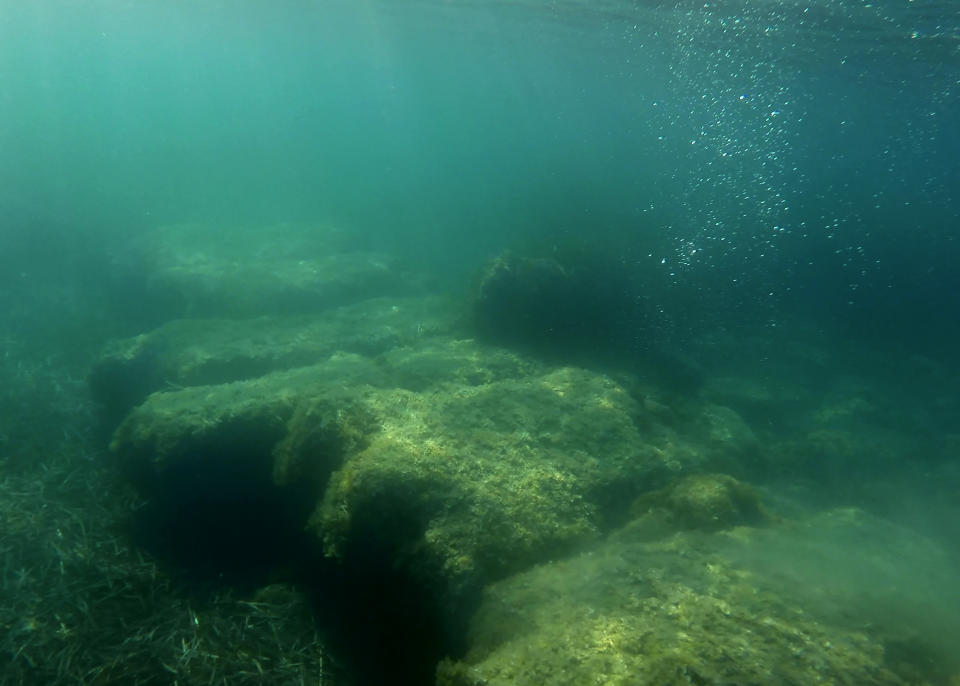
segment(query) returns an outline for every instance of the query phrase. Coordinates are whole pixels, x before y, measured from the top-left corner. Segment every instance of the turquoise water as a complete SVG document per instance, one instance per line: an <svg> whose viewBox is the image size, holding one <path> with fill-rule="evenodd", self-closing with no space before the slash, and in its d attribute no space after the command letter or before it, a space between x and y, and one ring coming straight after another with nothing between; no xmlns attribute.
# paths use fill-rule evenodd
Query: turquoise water
<svg viewBox="0 0 960 686"><path fill-rule="evenodd" d="M74 622L59 606L75 596L92 606L148 567L138 547L106 525L140 510L121 499L86 511L110 467L106 438L133 404L347 353L407 382L411 402L434 403L425 390L438 379L466 385L462 397L498 382L521 399L490 444L515 446L517 462L561 440L548 417L522 404L561 383L536 365L568 362L620 413L640 445L685 445L679 464L725 469L757 490L740 497L764 502L773 514L743 538L691 534L683 556L652 534L657 522L615 530L639 512L628 483L599 531L605 554L565 559L572 576L554 578L544 559L524 560L533 585L570 595L569 611L619 608L660 581L640 575L605 594L607 575L661 558L679 581L690 554L698 561L686 582L705 598L740 598L746 626L765 611L751 585L712 570L717 558L757 574L758 584L819 613L819 620L848 632L843 647L885 650L875 661L905 683L955 684L960 342L960 5L930 0L280 1L273 2L0 1L0 508L20 527L5 549L0 590L16 589L0 646L27 684L74 637L92 675L126 646L127 623L145 613L135 592L109 613L119 625ZM354 620L351 595L324 600L357 623L343 650L369 671L363 611L398 622L400 640L376 648L432 675L440 657L465 658L466 643L501 637L495 612L469 637L453 632L419 642L403 614L430 606L407 578L370 595ZM473 311L482 273L499 255L501 263L549 284L558 274L570 279L544 300L536 286L484 313L492 330L512 316L531 358L474 346ZM184 594L163 588L149 618L128 633L152 637L153 624L175 627L155 648L144 638L141 674L190 674L151 653L185 646L201 625ZM334 276L358 274L323 292L325 311L309 327L296 319L274 322L264 343L245 317L305 312L297 269L329 248ZM363 569L357 581L324 568L322 578L363 598L381 571ZM129 357L100 357L103 343L145 334ZM461 428L487 441L496 400ZM454 443L454 418L437 423L431 457ZM177 564L192 562L180 540L152 541ZM203 527L186 515L173 527L188 540L205 541ZM667 483L649 484L648 504L678 498ZM524 576L493 591L524 598ZM86 565L115 571L75 577L67 571ZM348 508L350 479L332 479ZM720 458L701 464L690 456L716 450ZM222 475L199 481L197 501ZM111 536L87 545L87 528ZM807 656L831 645L810 639ZM529 315L556 296L541 320ZM553 327L576 339L565 349Z"/></svg>
<svg viewBox="0 0 960 686"><path fill-rule="evenodd" d="M17 216L110 233L181 221L247 222L318 219L339 223L440 269L492 255L519 233L627 233L638 237L637 268L757 280L748 297L763 300L788 294L844 314L848 300L876 310L893 290L922 287L921 308L941 290L957 220L957 9L933 2L554 3L292 2L272 3L7 3L1 32L0 205Z"/></svg>

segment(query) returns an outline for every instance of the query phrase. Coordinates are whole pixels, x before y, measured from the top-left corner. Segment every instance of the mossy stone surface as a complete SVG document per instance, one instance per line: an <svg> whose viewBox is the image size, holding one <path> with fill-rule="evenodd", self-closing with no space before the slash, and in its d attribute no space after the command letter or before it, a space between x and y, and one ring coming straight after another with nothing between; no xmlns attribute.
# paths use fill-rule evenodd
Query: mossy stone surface
<svg viewBox="0 0 960 686"><path fill-rule="evenodd" d="M163 481L164 473L174 469L181 473L200 468L204 461L214 459L227 464L232 454L239 460L255 460L269 466L274 448L288 434L288 422L297 421L297 406L326 394L336 395L346 386L360 386L379 377L377 365L358 355L338 354L318 365L270 374L255 379L223 384L192 387L151 394L145 402L130 412L114 433L110 448L125 470L134 475L139 485L148 489ZM273 484L265 483L261 486L268 490Z"/></svg>
<svg viewBox="0 0 960 686"><path fill-rule="evenodd" d="M270 503L278 502L277 489L308 499L302 515L281 521L304 527L328 556L339 558L348 568L392 570L435 599L442 612L457 616L486 584L546 560L559 558L595 541L628 514L630 503L640 494L753 449L753 436L735 413L709 404L675 413L652 396L639 397L605 374L574 367L552 367L514 352L440 334L428 335L420 325L413 336L384 343L387 349L377 354L335 352L319 363L232 382L180 387L153 393L128 414L113 435L112 451L147 493L175 490L189 481L192 503L213 502L228 482L232 493ZM214 356L180 338L166 359L184 382L202 377L208 360L274 360L290 349L319 355L337 339L284 346L277 332L228 322L208 346Z"/></svg>
<svg viewBox="0 0 960 686"><path fill-rule="evenodd" d="M397 389L376 394L371 413L379 417L380 427L367 446L346 458L343 467L333 475L322 504L312 519L312 527L324 540L327 551L346 558L379 549L417 578L453 595L538 561L566 553L575 546L597 539L612 511L626 508L625 496L658 483L680 461L696 453L674 449L678 441L655 444L639 430L635 419L645 411L618 385L605 376L575 368L562 368L519 379L507 379L479 385L445 385L420 393Z"/></svg>
<svg viewBox="0 0 960 686"><path fill-rule="evenodd" d="M90 384L94 397L110 415L120 417L152 392L201 385L213 385L254 378L271 372L320 363L337 351L376 356L400 346L414 345L439 336L447 336L457 327L454 306L449 299L438 296L412 298L377 298L311 315L266 316L243 319L175 319L148 333L111 343L91 371Z"/></svg>
<svg viewBox="0 0 960 686"><path fill-rule="evenodd" d="M271 226L229 226L183 224L159 227L145 234L138 247L150 298L167 305L171 317L251 317L269 314L314 312L379 296L423 293L422 277L406 272L395 257L366 250L346 232L330 226L279 224Z"/></svg>
<svg viewBox="0 0 960 686"><path fill-rule="evenodd" d="M236 382L176 389L152 394L129 414L114 434L112 450L144 487L169 487L165 473L188 477L192 469L230 469L237 461L256 462L262 489L309 483L319 502L309 526L329 555L341 556L347 564L364 557L405 572L441 596L454 598L523 567L562 554L597 537L625 514L637 494L661 486L674 474L702 468L711 451L695 438L684 438L664 421L664 409L652 402L640 402L609 377L578 368L550 368L519 355L468 340L417 339L376 358L337 352L322 363Z"/></svg>
<svg viewBox="0 0 960 686"><path fill-rule="evenodd" d="M885 634L845 621L841 613L828 611L831 591L800 589L784 584L779 572L803 556L789 553L790 542L770 553L767 545L777 531L740 528L725 534L676 533L650 539L648 526L638 522L613 535L596 549L562 561L541 565L488 587L471 625L469 653L460 661L446 660L438 667L438 686L541 686L738 684L746 686L825 683L852 686L914 684L885 663ZM874 524L821 516L787 536L793 544L819 545L819 536L875 535ZM883 570L887 560L871 560L859 565L865 570Z"/></svg>
<svg viewBox="0 0 960 686"><path fill-rule="evenodd" d="M760 525L773 522L773 518L762 504L759 494L750 486L726 474L693 474L680 479L665 488L643 494L634 501L631 510L638 515L656 510L666 516L673 525L683 529L719 530L745 524Z"/></svg>

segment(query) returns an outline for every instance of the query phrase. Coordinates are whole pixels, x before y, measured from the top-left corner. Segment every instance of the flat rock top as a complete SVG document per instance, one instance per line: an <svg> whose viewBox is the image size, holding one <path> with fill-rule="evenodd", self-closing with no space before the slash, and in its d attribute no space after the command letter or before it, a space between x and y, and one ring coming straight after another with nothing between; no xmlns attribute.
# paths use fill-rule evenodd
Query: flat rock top
<svg viewBox="0 0 960 686"><path fill-rule="evenodd" d="M360 244L348 233L335 227L288 223L269 226L225 226L198 224L183 224L158 227L142 235L133 253L147 283L150 300L170 313L170 317L252 317L266 314L315 312L373 297L424 292L422 277L408 272L393 256L369 250Z"/></svg>

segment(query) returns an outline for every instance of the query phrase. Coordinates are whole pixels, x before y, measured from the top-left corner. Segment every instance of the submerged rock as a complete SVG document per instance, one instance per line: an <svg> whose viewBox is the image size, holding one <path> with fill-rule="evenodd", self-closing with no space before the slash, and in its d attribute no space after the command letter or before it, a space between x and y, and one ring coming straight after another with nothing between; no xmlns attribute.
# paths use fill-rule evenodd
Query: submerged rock
<svg viewBox="0 0 960 686"><path fill-rule="evenodd" d="M673 455L645 439L632 419L642 411L620 387L601 375L567 367L555 371L474 386L448 386L420 394L395 389L372 398L368 407L380 425L365 448L348 457L333 478L310 526L324 539L326 551L349 558L389 550L381 563L404 567L408 573L450 599L483 583L596 538L610 515L625 508L624 496L661 480Z"/></svg>
<svg viewBox="0 0 960 686"><path fill-rule="evenodd" d="M431 618L434 635L456 634L484 586L536 564L565 556L597 541L629 516L630 504L642 493L655 491L682 474L735 467L755 452L755 436L735 411L695 401L678 410L664 403L654 388L635 383L630 391L607 375L581 368L549 365L517 352L452 337L456 327L448 299L372 299L314 315L174 321L149 334L119 343L94 372L94 388L122 420L112 435L111 454L149 498L147 535L156 550L188 568L198 564L219 578L229 570L252 565L262 580L310 559L297 573L309 570L320 552L337 562L346 577L396 590ZM356 600L374 624L387 612Z"/></svg>
<svg viewBox="0 0 960 686"><path fill-rule="evenodd" d="M771 522L771 516L761 503L758 493L751 487L727 475L719 474L698 474L685 477L666 488L641 495L633 504L632 511L637 515L652 511L661 513L675 526L682 529L718 530L741 525L759 525Z"/></svg>
<svg viewBox="0 0 960 686"><path fill-rule="evenodd" d="M678 470L698 470L710 463L710 443L681 438L664 420L663 406L639 402L604 375L575 368L550 369L516 354L470 342L438 339L392 350L378 360L340 352L321 363L238 382L174 389L152 394L128 415L114 434L111 450L147 493L183 492L179 481L187 480L197 502L209 502L230 485L248 497L257 492L269 501L277 489L296 489L303 502L300 526L306 525L309 499L315 504L308 528L328 553L351 565L379 565L407 576L453 606L487 582L595 539L613 522L621 520L637 494L657 487Z"/></svg>
<svg viewBox="0 0 960 686"><path fill-rule="evenodd" d="M171 473L183 476L204 471L211 462L231 471L226 478L241 470L241 463L255 461L265 468L266 482L258 486L266 490L272 487L272 450L287 434L287 423L293 421L301 404L344 394L344 387L351 387L359 395L380 378L379 368L368 359L357 355L337 354L320 364L271 374L245 381L178 389L151 394L143 403L130 412L114 433L110 447L124 471L135 476L137 484L149 491L178 486L170 481Z"/></svg>
<svg viewBox="0 0 960 686"><path fill-rule="evenodd" d="M930 594L920 589L907 593L887 585L890 579L952 574L947 559L928 545L916 543L909 531L898 531L862 515L852 521L842 512L813 517L807 525L778 529L739 528L729 534L683 533L649 537L650 529L639 523L617 532L598 548L563 561L541 565L487 587L469 630L469 650L461 660L445 660L438 669L437 686L570 686L594 684L738 684L745 685L834 683L852 686L891 685L926 682L916 665L899 664L888 655L903 640L901 628L888 608L898 604L900 612L922 612L914 603ZM898 563L898 546L891 546L891 536L919 557ZM865 625L848 611L861 605L878 624ZM818 571L804 568L811 553L832 563ZM863 549L865 557L851 565L847 556ZM848 570L837 581L836 569ZM922 572L908 571L918 563Z"/></svg>
<svg viewBox="0 0 960 686"><path fill-rule="evenodd" d="M144 234L136 251L146 284L146 298L169 314L166 318L187 317L252 317L271 314L316 312L373 297L406 295L423 292L423 277L406 272L395 257L365 250L345 232L329 226L286 224L253 227L184 224L159 227Z"/></svg>
<svg viewBox="0 0 960 686"><path fill-rule="evenodd" d="M89 379L93 397L116 422L151 392L225 383L254 378L271 372L316 364L338 351L374 356L398 347L421 342L432 337L449 335L455 326L454 306L448 299L439 297L416 298L377 298L311 315L267 316L248 319L175 319L146 334L113 342L94 366Z"/></svg>
<svg viewBox="0 0 960 686"><path fill-rule="evenodd" d="M376 298L311 314L233 319L175 320L146 335L119 342L93 373L94 391L118 421L111 453L147 496L153 540L185 567L201 564L217 576L247 564L263 572L257 581L305 577L321 567L343 592L333 605L359 627L360 646L389 644L378 659L421 650L411 661L430 670L442 652L461 658L444 662L437 673L440 686L610 684L923 683L923 678L904 678L930 646L894 624L911 609L890 600L902 571L884 552L901 551L915 560L927 554L901 534L851 517L792 523L767 513L753 487L728 475L759 474L758 462L865 453L846 423L860 411L822 413L809 433L770 444L763 423L744 421L770 398L752 385L681 398L624 373L622 379L455 337L458 326L449 300L441 298ZM897 610L885 616L864 600L855 608L876 623L851 626L843 613L857 583ZM843 557L866 533L884 538L882 549L866 551L881 563L855 566ZM808 559L820 560L819 536L844 540L819 564L833 576L795 575ZM858 580L818 598L843 564ZM953 636L951 620L942 612L943 636ZM563 274L542 266L544 283ZM472 615L470 634L460 630ZM859 578L882 579L871 587Z"/></svg>
<svg viewBox="0 0 960 686"><path fill-rule="evenodd" d="M487 265L480 278L473 302L474 322L480 337L495 343L520 347L554 359L569 359L573 357L603 357L627 347L636 331L638 311L629 286L623 282L623 270L609 260L598 260L596 256L579 255L561 260L551 256L525 257L505 253Z"/></svg>

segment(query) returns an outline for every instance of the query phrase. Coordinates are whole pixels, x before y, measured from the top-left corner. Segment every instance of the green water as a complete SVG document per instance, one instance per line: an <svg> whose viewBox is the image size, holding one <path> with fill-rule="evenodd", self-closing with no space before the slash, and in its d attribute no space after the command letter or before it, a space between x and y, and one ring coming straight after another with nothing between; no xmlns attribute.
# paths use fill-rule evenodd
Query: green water
<svg viewBox="0 0 960 686"><path fill-rule="evenodd" d="M8 9L3 38L3 198L59 218L81 218L90 224L154 224L193 218L225 222L318 218L341 222L396 244L462 240L493 246L520 226L561 222L572 226L629 187L640 191L627 210L654 202L662 173L657 136L643 121L666 84L656 65L611 65L603 27L578 27L575 18L531 7L420 6L416 4L287 2L264 4L109 4L37 3ZM633 125L638 131L626 148L620 132Z"/></svg>
<svg viewBox="0 0 960 686"><path fill-rule="evenodd" d="M258 237L287 236L294 245L348 245L360 267L393 255L385 297L454 296L435 324L406 304L365 311L369 301L344 299L356 327L315 348L403 361L408 347L422 346L425 359L486 359L496 373L500 352L465 353L477 332L464 327L485 264L509 251L533 257L530 273L552 277L564 272L549 260L582 259L570 299L544 315L582 338L566 349L540 330L525 351L554 363L584 364L586 374L606 374L670 431L708 454L720 437L754 451L730 470L759 490L775 524L740 538L697 534L674 548L654 539L658 524L641 523L603 544L604 555L569 558L570 575L541 586L577 590L567 609L617 607L660 583L652 571L605 595L603 580L662 555L679 581L694 549L693 586L722 598L726 582L709 568L717 554L757 574L774 591L887 651L873 660L909 683L956 683L957 666L948 637L956 633L957 347L960 336L960 194L960 10L952 3L921 0L507 2L347 0L250 2L0 0L0 499L17 534L5 549L0 589L14 592L3 648L20 675L54 674L30 656L60 655L68 636L83 644L90 671L112 664L143 607L139 595L121 597L109 621L82 626L86 611L48 620L75 597L93 607L118 584L155 572L128 539L108 528L137 509L118 496L100 511L101 481L114 478L104 447L114 426L102 427L85 381L105 342L145 333L198 310L220 324L196 324L196 344L219 348L202 336L236 316L239 346L259 339L243 317L301 311L301 299L279 304L267 264L294 274L283 246L258 246ZM152 610L173 631L155 650L177 650L198 623L186 597L165 587ZM384 656L424 650L422 671L433 673L435 655L414 639L380 647ZM231 278L203 280L219 246L239 261L261 255L245 274L213 259L211 271ZM747 624L766 610L753 586L737 576ZM141 390L180 391L194 381L150 377ZM143 673L171 674L142 641ZM196 276L201 287L181 302L168 294ZM280 327L294 347L321 335ZM496 592L523 598L526 582L520 577ZM495 613L477 642L501 640ZM95 521L102 537L87 543L86 525ZM527 570L533 579L552 576L548 565ZM158 344L159 356L194 352ZM154 635L145 613L135 635ZM350 644L362 667L366 645ZM520 448L533 439L522 425ZM318 226L313 244L301 232Z"/></svg>
<svg viewBox="0 0 960 686"><path fill-rule="evenodd" d="M922 288L921 305L941 292L958 213L956 197L956 10L933 3L861 5L846 3L629 3L303 2L268 3L35 2L5 4L0 32L0 205L8 219L4 240L24 231L86 232L96 242L151 226L184 221L254 224L295 220L332 222L442 272L474 267L522 235L629 236L624 256L643 270L694 281L696 290L737 284L729 303L764 308L795 299L836 316L848 316L851 301L873 314L881 297L908 280ZM911 236L906 254L898 238L908 225Z"/></svg>

